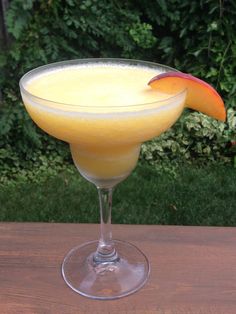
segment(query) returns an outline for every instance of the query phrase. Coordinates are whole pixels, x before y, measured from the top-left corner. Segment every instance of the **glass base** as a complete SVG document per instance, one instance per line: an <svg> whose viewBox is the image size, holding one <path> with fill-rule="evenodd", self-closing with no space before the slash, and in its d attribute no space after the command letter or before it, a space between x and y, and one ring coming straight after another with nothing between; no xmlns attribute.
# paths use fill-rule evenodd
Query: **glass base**
<svg viewBox="0 0 236 314"><path fill-rule="evenodd" d="M71 250L66 256L62 265L62 274L64 279L68 286L81 295L95 299L117 299L135 292L141 288L146 282L148 278L150 270L149 262L144 254L135 246L126 242L114 240L116 250L119 256L117 260L113 262L97 263L94 261L93 257L98 245L98 241L92 241Z"/></svg>

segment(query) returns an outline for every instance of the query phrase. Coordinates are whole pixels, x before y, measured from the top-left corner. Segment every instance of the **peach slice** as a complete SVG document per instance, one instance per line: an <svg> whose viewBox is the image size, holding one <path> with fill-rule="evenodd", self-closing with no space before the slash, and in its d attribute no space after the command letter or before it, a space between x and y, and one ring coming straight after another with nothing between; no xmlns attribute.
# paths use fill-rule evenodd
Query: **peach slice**
<svg viewBox="0 0 236 314"><path fill-rule="evenodd" d="M221 97L213 87L204 81L189 74L184 73L180 72L167 72L158 75L154 77L149 81L148 85L152 88L168 94L173 94L187 88L187 94L185 106L192 109L199 111L209 116L225 122L226 116L226 112L225 108L224 103Z"/></svg>

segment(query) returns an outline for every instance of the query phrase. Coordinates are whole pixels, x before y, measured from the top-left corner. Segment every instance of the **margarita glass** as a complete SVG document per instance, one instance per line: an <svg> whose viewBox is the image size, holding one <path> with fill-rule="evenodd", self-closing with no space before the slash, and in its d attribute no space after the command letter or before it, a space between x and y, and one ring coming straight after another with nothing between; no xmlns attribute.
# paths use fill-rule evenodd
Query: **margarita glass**
<svg viewBox="0 0 236 314"><path fill-rule="evenodd" d="M145 255L136 247L127 242L112 240L111 223L112 191L115 186L129 175L136 165L139 155L141 143L161 134L174 124L183 111L186 94L185 88L173 94L162 93L152 89L146 84L150 79L160 73L174 71L172 68L149 62L133 60L115 59L83 59L79 60L65 61L40 67L29 72L23 76L20 82L21 95L28 112L37 125L49 134L70 144L70 148L75 165L84 178L96 185L99 197L101 220L101 235L99 241L90 242L74 248L65 257L62 267L62 275L67 284L75 291L85 296L98 299L113 299L125 296L136 291L144 285L148 277L150 269L149 263Z"/></svg>

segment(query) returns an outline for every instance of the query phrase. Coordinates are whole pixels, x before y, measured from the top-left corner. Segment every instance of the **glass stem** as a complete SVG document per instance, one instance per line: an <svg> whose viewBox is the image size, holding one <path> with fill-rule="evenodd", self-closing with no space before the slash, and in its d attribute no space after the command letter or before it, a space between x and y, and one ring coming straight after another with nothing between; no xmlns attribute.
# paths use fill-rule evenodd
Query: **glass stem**
<svg viewBox="0 0 236 314"><path fill-rule="evenodd" d="M101 233L99 242L96 253L94 255L94 260L96 263L111 262L118 260L118 256L116 252L114 243L112 238L111 223L112 198L112 194L113 190L112 188L100 188L98 187L99 200L100 208L100 218L101 220L100 225Z"/></svg>

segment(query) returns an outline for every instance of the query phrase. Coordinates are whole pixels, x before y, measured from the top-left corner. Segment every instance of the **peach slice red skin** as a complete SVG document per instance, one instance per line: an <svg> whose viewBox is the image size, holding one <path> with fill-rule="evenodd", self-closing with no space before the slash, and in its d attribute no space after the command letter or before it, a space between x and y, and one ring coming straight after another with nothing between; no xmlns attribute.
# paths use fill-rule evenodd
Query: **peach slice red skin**
<svg viewBox="0 0 236 314"><path fill-rule="evenodd" d="M154 77L150 80L148 84L151 88L159 90L166 93L175 93L182 90L186 88L187 90L187 94L185 106L192 109L202 112L212 117L225 122L226 116L226 112L225 108L224 103L221 97L213 87L204 81L200 79L189 74L184 73L180 72L165 72L167 73L162 73Z"/></svg>

